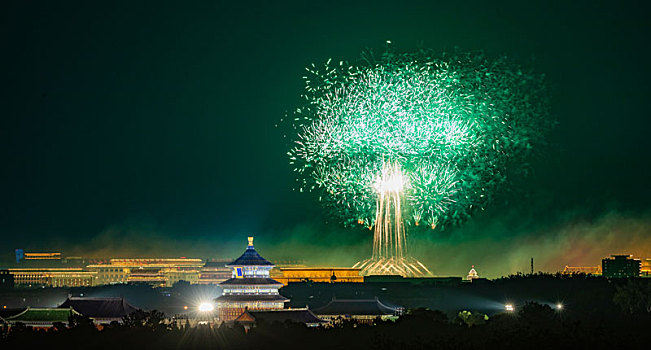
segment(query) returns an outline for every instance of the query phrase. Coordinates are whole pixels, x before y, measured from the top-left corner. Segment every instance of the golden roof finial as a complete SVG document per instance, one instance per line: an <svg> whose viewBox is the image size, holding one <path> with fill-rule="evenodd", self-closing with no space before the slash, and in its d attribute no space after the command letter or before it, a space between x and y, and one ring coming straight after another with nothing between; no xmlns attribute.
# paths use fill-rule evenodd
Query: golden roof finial
<svg viewBox="0 0 651 350"><path fill-rule="evenodd" d="M248 237L248 246L253 246L253 238L255 237Z"/></svg>

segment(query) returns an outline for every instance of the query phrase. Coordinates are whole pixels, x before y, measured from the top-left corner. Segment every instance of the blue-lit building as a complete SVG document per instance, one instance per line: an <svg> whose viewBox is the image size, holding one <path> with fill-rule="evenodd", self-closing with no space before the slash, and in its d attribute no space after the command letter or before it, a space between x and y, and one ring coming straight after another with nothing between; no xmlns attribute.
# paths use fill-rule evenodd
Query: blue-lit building
<svg viewBox="0 0 651 350"><path fill-rule="evenodd" d="M215 299L219 318L222 321L233 321L246 310L265 310L284 309L284 304L290 300L279 294L279 290L283 285L270 277L270 272L274 265L259 255L253 245L253 237L249 237L247 250L237 259L226 266L232 269L232 277L220 284L222 295Z"/></svg>

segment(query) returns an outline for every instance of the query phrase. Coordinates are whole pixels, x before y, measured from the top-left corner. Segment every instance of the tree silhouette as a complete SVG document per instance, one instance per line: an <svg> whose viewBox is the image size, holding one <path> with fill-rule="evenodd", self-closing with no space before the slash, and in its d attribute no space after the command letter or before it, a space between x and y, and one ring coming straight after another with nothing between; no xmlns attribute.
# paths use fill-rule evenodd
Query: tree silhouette
<svg viewBox="0 0 651 350"><path fill-rule="evenodd" d="M651 313L651 284L648 280L642 279L629 279L625 285L616 285L616 292L613 298L613 302L621 308L623 312L630 314L639 313Z"/></svg>

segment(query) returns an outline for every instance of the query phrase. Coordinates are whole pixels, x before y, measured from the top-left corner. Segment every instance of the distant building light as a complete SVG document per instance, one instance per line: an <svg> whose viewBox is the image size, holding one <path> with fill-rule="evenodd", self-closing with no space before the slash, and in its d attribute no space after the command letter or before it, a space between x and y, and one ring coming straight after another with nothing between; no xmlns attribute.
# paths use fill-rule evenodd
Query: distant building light
<svg viewBox="0 0 651 350"><path fill-rule="evenodd" d="M514 307L513 304L506 304L505 306L505 310L508 312L512 312L514 311Z"/></svg>

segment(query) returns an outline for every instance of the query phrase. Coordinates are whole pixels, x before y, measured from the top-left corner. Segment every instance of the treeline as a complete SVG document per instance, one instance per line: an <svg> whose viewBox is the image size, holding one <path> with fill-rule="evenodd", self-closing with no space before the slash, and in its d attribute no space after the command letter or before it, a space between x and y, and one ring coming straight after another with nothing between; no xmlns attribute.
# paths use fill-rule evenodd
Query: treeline
<svg viewBox="0 0 651 350"><path fill-rule="evenodd" d="M260 323L247 332L239 324L224 324L212 328L206 325L192 327L167 323L163 313L156 311L139 311L127 316L122 324L114 323L98 330L89 318L81 316L72 316L67 324L57 324L49 331L31 329L22 325L13 326L10 332L3 331L0 345L4 349L21 348L92 349L347 349L546 349L556 348L595 349L645 348L651 341L648 325L651 320L650 314L641 310L633 312L622 312L597 325L572 317L566 317L563 312L542 304L529 301L512 313L502 313L489 317L483 314L464 311L451 319L443 312L424 309L412 309L396 321L384 321L377 319L371 324L362 324L347 320L339 320L328 328L309 328L301 324L287 323Z"/></svg>

